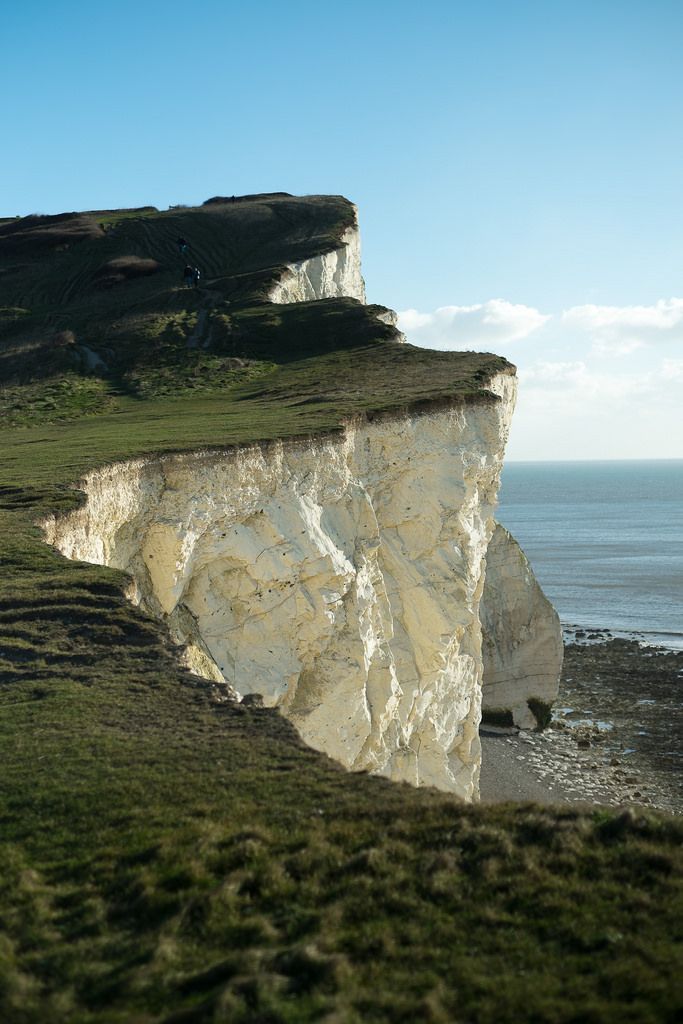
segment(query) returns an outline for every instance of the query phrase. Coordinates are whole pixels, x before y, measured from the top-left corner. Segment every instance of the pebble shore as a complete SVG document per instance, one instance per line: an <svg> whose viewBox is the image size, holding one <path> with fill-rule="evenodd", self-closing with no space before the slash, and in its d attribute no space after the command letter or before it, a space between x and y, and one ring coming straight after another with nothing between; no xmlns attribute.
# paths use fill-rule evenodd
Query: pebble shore
<svg viewBox="0 0 683 1024"><path fill-rule="evenodd" d="M549 728L542 732L493 733L490 729L483 732L482 800L529 799L552 803L578 802L606 806L646 806L683 814L683 652L647 646L634 639L614 638L606 631L573 630L565 635L565 657L559 693Z"/></svg>

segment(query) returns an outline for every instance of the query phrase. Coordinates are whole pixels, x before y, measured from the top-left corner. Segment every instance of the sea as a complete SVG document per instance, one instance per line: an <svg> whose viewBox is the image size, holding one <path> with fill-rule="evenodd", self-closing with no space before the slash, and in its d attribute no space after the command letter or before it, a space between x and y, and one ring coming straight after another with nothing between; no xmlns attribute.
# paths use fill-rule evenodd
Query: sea
<svg viewBox="0 0 683 1024"><path fill-rule="evenodd" d="M556 608L565 629L608 630L615 636L634 637L644 643L679 650L683 649L683 460L649 461L511 462L504 465L497 518L522 546L545 593Z"/></svg>

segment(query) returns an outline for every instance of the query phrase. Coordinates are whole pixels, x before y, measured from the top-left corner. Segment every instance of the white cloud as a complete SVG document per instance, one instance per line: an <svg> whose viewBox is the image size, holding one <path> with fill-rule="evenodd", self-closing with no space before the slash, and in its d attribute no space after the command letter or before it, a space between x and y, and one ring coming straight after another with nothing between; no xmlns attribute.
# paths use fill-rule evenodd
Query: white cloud
<svg viewBox="0 0 683 1024"><path fill-rule="evenodd" d="M565 361L539 361L524 369L520 369L518 375L522 383L534 386L556 386L565 387L571 384L573 385L585 378L587 371L586 363L582 361L569 362Z"/></svg>
<svg viewBox="0 0 683 1024"><path fill-rule="evenodd" d="M625 354L654 343L683 341L683 298L660 299L654 305L611 306L590 304L571 307L557 316L543 314L536 308L499 299L468 306L448 305L426 313L411 308L399 313L399 324L411 343L441 349L459 349L501 345L527 337L552 321L555 339L568 345L582 337L593 343L595 354Z"/></svg>
<svg viewBox="0 0 683 1024"><path fill-rule="evenodd" d="M663 379L662 369L654 369L648 373L624 373L618 374L592 368L590 364L584 361L566 362L538 361L518 371L521 393L533 395L532 400L536 402L540 398L550 406L561 398L574 405L578 413L590 403L600 403L612 407L661 390Z"/></svg>
<svg viewBox="0 0 683 1024"><path fill-rule="evenodd" d="M673 383L683 383L683 359L664 359L661 365L661 374L662 378Z"/></svg>
<svg viewBox="0 0 683 1024"><path fill-rule="evenodd" d="M683 299L670 298L649 306L609 306L587 305L573 307L563 312L562 321L564 325L591 335L597 354L626 354L646 345L662 341L683 340Z"/></svg>
<svg viewBox="0 0 683 1024"><path fill-rule="evenodd" d="M513 459L679 458L683 456L683 432L680 425L680 399L683 380L683 359L667 359L653 362L649 367L627 372L605 369L605 363L589 358L584 361L535 361L520 370L519 398L513 421L507 457Z"/></svg>
<svg viewBox="0 0 683 1024"><path fill-rule="evenodd" d="M408 309L399 313L399 326L412 344L444 350L487 348L524 338L545 324L550 318L532 307L493 298L485 303L468 306L446 306L438 308L432 313L422 313L414 309Z"/></svg>
<svg viewBox="0 0 683 1024"><path fill-rule="evenodd" d="M487 349L509 357L518 365L519 395L508 451L509 458L680 458L683 454L683 431L680 420L683 368L683 299L672 298L647 306L577 306L549 317L535 308L498 299L471 306L444 306L429 313L412 309L399 313L399 324L411 343L444 350ZM630 352L629 359L617 359L614 355ZM526 337L524 345L509 344Z"/></svg>

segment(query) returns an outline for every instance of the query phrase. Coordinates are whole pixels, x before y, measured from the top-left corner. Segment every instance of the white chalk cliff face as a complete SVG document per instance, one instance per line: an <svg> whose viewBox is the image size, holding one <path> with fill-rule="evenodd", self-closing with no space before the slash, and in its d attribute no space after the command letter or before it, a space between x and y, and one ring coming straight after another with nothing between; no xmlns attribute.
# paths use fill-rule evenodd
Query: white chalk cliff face
<svg viewBox="0 0 683 1024"><path fill-rule="evenodd" d="M79 511L44 524L49 541L68 557L110 565L128 571L135 580L135 600L167 621L174 636L187 647L188 664L202 674L227 681L240 695L256 692L291 719L305 740L350 768L364 769L418 785L434 785L472 800L478 793L482 660L479 606L504 448L515 398L515 378L501 373L490 381L495 398L464 403L437 412L348 423L342 437L251 446L222 453L201 453L130 462L92 472L80 483L88 499Z"/></svg>
<svg viewBox="0 0 683 1024"><path fill-rule="evenodd" d="M523 551L505 528L497 524L489 545L486 558L486 579L481 608L481 617L484 640L484 669L482 707L494 715L507 714L515 725L525 729L544 724L537 719L538 707L549 707L557 697L563 654L562 633L558 614L545 596Z"/></svg>
<svg viewBox="0 0 683 1024"><path fill-rule="evenodd" d="M132 574L131 599L164 620L191 670L230 687L236 696L257 693L291 719L307 742L351 768L364 769L418 785L433 785L472 800L478 793L482 672L486 706L509 709L520 726L534 724L526 698L552 700L559 627L514 539L499 527L488 555L488 579L484 590L485 557L495 525L492 518L516 387L514 377L502 373L490 382L491 399L466 402L438 412L347 423L343 437L250 446L220 454L206 453L135 461L98 470L81 482L87 504L72 515L44 523L49 540L69 557L114 566ZM280 304L349 295L365 303L358 227L345 231L340 248L288 266L269 297ZM479 599L485 596L486 647L483 665ZM391 310L378 310L378 318L393 323Z"/></svg>
<svg viewBox="0 0 683 1024"><path fill-rule="evenodd" d="M365 304L365 286L361 271L360 234L357 226L352 226L343 233L341 247L301 262L288 265L280 280L271 290L268 297L274 303L293 303L327 298L352 297Z"/></svg>

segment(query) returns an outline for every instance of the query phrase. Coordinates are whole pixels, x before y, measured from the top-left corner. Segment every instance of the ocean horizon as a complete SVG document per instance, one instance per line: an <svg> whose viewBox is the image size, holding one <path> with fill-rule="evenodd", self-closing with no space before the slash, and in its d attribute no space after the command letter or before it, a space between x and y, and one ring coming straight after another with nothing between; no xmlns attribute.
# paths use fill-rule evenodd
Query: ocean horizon
<svg viewBox="0 0 683 1024"><path fill-rule="evenodd" d="M559 613L563 626L594 630L608 630L615 635L634 636L646 643L683 650L683 459L650 460L513 461L504 463L497 519L513 534L529 559L540 585Z"/></svg>

